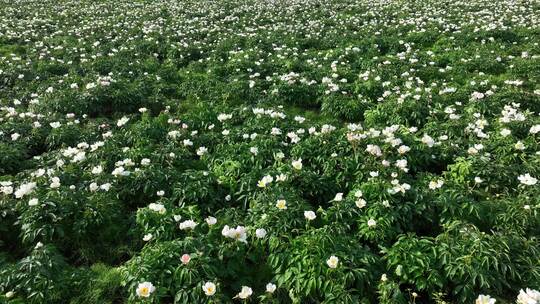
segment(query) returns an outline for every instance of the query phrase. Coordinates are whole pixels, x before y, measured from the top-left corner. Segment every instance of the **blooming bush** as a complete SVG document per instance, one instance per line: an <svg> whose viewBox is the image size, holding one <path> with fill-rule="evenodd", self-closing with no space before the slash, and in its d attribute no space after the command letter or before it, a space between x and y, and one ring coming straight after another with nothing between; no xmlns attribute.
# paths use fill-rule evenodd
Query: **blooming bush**
<svg viewBox="0 0 540 304"><path fill-rule="evenodd" d="M488 303L540 304L540 39L540 4L536 1L369 1L365 0L143 1L31 1L9 0L2 4L0 30L0 302L14 303Z"/></svg>

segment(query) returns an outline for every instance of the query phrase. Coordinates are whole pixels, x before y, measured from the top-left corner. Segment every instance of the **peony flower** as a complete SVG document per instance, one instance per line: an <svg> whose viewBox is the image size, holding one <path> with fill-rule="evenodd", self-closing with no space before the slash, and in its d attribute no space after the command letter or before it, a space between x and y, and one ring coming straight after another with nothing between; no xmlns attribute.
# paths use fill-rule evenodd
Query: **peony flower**
<svg viewBox="0 0 540 304"><path fill-rule="evenodd" d="M150 233L146 234L143 236L143 241L147 242L151 240L153 237L154 236Z"/></svg>
<svg viewBox="0 0 540 304"><path fill-rule="evenodd" d="M367 203L364 199L360 198L357 201L356 199L355 205L360 209L361 209L367 205Z"/></svg>
<svg viewBox="0 0 540 304"><path fill-rule="evenodd" d="M311 211L304 211L304 216L308 221L312 221L313 220L317 217L316 216L315 212Z"/></svg>
<svg viewBox="0 0 540 304"><path fill-rule="evenodd" d="M267 234L267 231L263 228L258 228L260 229L256 229L256 237L262 239L260 238L264 238Z"/></svg>
<svg viewBox="0 0 540 304"><path fill-rule="evenodd" d="M150 294L154 292L155 290L155 288L152 283L148 282L142 282L144 283L139 283L137 288L136 291L137 296L146 298L150 296Z"/></svg>
<svg viewBox="0 0 540 304"><path fill-rule="evenodd" d="M153 211L158 212L160 214L165 214L166 212L166 207L165 209L164 205L156 203L153 203L149 204L148 208Z"/></svg>
<svg viewBox="0 0 540 304"><path fill-rule="evenodd" d="M206 282L202 287L203 292L204 290L205 295L209 296L213 296L215 294L216 290L216 286L214 283L210 282Z"/></svg>
<svg viewBox="0 0 540 304"><path fill-rule="evenodd" d="M475 304L495 304L496 300L492 298L488 295L479 295L475 302Z"/></svg>
<svg viewBox="0 0 540 304"><path fill-rule="evenodd" d="M202 146L204 147L199 147L196 152L196 153L198 156L202 156L208 152L206 151L208 151L206 147Z"/></svg>
<svg viewBox="0 0 540 304"><path fill-rule="evenodd" d="M14 194L16 198L21 198L26 195L31 193L36 186L36 184L35 182L31 182L29 183L21 184Z"/></svg>
<svg viewBox="0 0 540 304"><path fill-rule="evenodd" d="M259 182L258 180L257 186L261 188L264 188L273 181L274 178L270 175L265 175Z"/></svg>
<svg viewBox="0 0 540 304"><path fill-rule="evenodd" d="M214 217L210 216L205 219L205 220L208 225L211 226L217 223L217 219Z"/></svg>
<svg viewBox="0 0 540 304"><path fill-rule="evenodd" d="M241 299L245 299L249 298L252 294L253 292L251 288L247 286L242 286L241 292L237 294L237 297Z"/></svg>
<svg viewBox="0 0 540 304"><path fill-rule="evenodd" d="M287 209L287 205L285 200L281 199L276 202L276 207L280 210L285 210Z"/></svg>
<svg viewBox="0 0 540 304"><path fill-rule="evenodd" d="M235 228L231 228L227 225L226 224L222 230L222 235L229 238L232 238L238 241L242 242L247 243L247 237L246 230L244 226L238 226Z"/></svg>
<svg viewBox="0 0 540 304"><path fill-rule="evenodd" d="M300 157L298 160L292 161L292 167L297 170L301 170L303 165L302 164L302 160Z"/></svg>
<svg viewBox="0 0 540 304"><path fill-rule="evenodd" d="M103 167L100 165L93 167L91 171L92 174L101 174L103 171Z"/></svg>
<svg viewBox="0 0 540 304"><path fill-rule="evenodd" d="M181 257L181 261L183 265L187 265L190 262L191 258L189 254L183 254Z"/></svg>
<svg viewBox="0 0 540 304"><path fill-rule="evenodd" d="M29 200L28 205L30 206L34 206L38 205L39 202L37 198L33 198Z"/></svg>
<svg viewBox="0 0 540 304"><path fill-rule="evenodd" d="M369 227L373 227L376 226L376 221L373 219L369 219L367 223L367 224Z"/></svg>
<svg viewBox="0 0 540 304"><path fill-rule="evenodd" d="M429 185L429 189L434 190L442 187L444 183L444 181L439 179L439 180L434 181L430 181Z"/></svg>
<svg viewBox="0 0 540 304"><path fill-rule="evenodd" d="M117 126L120 127L121 127L126 124L129 120L130 119L125 116L123 117L117 121Z"/></svg>
<svg viewBox="0 0 540 304"><path fill-rule="evenodd" d="M423 143L427 145L429 147L433 147L435 143L435 140L434 142L433 138L426 134L425 133L421 140L422 142Z"/></svg>
<svg viewBox="0 0 540 304"><path fill-rule="evenodd" d="M333 200L336 201L342 201L343 199L343 193L337 193L334 198Z"/></svg>
<svg viewBox="0 0 540 304"><path fill-rule="evenodd" d="M540 304L540 292L536 290L532 289L526 288L526 290L521 289L517 298L517 303L520 304Z"/></svg>
<svg viewBox="0 0 540 304"><path fill-rule="evenodd" d="M182 230L194 229L198 224L192 220L187 220L179 224L179 228Z"/></svg>
<svg viewBox="0 0 540 304"><path fill-rule="evenodd" d="M332 255L326 262L329 267L332 268L337 268L337 267L339 263L339 259L337 257Z"/></svg>
<svg viewBox="0 0 540 304"><path fill-rule="evenodd" d="M534 125L530 128L529 133L534 134L536 134L540 132L540 124L535 124L537 125Z"/></svg>
<svg viewBox="0 0 540 304"><path fill-rule="evenodd" d="M268 283L266 286L266 292L271 293L273 293L277 288L277 286L276 285L272 283Z"/></svg>
<svg viewBox="0 0 540 304"><path fill-rule="evenodd" d="M530 175L529 173L526 174L518 176L518 180L521 181L519 182L525 185L534 185L536 184L538 180Z"/></svg>

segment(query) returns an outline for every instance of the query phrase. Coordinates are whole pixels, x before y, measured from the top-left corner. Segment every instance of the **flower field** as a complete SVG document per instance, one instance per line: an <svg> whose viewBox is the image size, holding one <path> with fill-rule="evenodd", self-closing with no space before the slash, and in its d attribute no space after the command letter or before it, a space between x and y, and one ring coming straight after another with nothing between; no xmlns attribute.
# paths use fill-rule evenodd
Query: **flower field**
<svg viewBox="0 0 540 304"><path fill-rule="evenodd" d="M0 303L67 303L71 304L104 303L415 303L540 304L540 90L540 0L182 0L2 0L0 10Z"/></svg>

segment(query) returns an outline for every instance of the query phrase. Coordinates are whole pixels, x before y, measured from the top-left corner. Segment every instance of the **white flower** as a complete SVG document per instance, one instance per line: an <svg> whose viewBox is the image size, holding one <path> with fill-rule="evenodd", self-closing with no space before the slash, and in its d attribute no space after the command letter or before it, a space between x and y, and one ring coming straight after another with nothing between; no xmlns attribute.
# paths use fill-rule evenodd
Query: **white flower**
<svg viewBox="0 0 540 304"><path fill-rule="evenodd" d="M440 188L441 188L444 183L444 181L439 179L439 180L434 181L430 181L429 185L429 189L434 190Z"/></svg>
<svg viewBox="0 0 540 304"><path fill-rule="evenodd" d="M404 171L404 172L408 172L408 168L407 167L408 163L406 159L399 159L401 160L397 160L395 164L396 167Z"/></svg>
<svg viewBox="0 0 540 304"><path fill-rule="evenodd" d="M284 174L280 174L276 176L276 181L281 182L286 181L287 177L288 176Z"/></svg>
<svg viewBox="0 0 540 304"><path fill-rule="evenodd" d="M303 165L302 164L302 160L300 157L300 159L293 161L292 162L292 167L297 170L301 170Z"/></svg>
<svg viewBox="0 0 540 304"><path fill-rule="evenodd" d="M50 188L51 188L55 189L60 187L61 186L60 179L57 177L53 177L52 179L51 177L51 181Z"/></svg>
<svg viewBox="0 0 540 304"><path fill-rule="evenodd" d="M482 183L484 180L481 178L477 176L474 178L475 183L478 184Z"/></svg>
<svg viewBox="0 0 540 304"><path fill-rule="evenodd" d="M5 297L7 298L11 298L16 294L12 291L8 291L7 293L6 291Z"/></svg>
<svg viewBox="0 0 540 304"><path fill-rule="evenodd" d="M255 155L259 154L258 153L258 148L256 147L251 147L250 150L251 153Z"/></svg>
<svg viewBox="0 0 540 304"><path fill-rule="evenodd" d="M155 292L155 288L152 283L148 282L142 282L144 283L139 283L137 288L136 291L137 296L142 297L149 297L151 293Z"/></svg>
<svg viewBox="0 0 540 304"><path fill-rule="evenodd" d="M277 200L276 205L277 208L281 210L285 210L287 209L287 205L285 200L281 199L279 200Z"/></svg>
<svg viewBox="0 0 540 304"><path fill-rule="evenodd" d="M164 214L166 213L166 209L163 204L154 203L150 203L148 207L151 210L159 213L160 214Z"/></svg>
<svg viewBox="0 0 540 304"><path fill-rule="evenodd" d="M151 240L153 237L154 236L150 233L146 234L143 236L143 241L147 242Z"/></svg>
<svg viewBox="0 0 540 304"><path fill-rule="evenodd" d="M103 169L101 165L100 165L93 167L91 171L92 174L101 174L103 171Z"/></svg>
<svg viewBox="0 0 540 304"><path fill-rule="evenodd" d="M537 182L538 181L537 178L532 177L529 173L526 174L518 176L518 179L522 184L527 185L535 185Z"/></svg>
<svg viewBox="0 0 540 304"><path fill-rule="evenodd" d="M13 193L13 187L11 186L3 186L0 188L0 192L1 192L6 195L8 195Z"/></svg>
<svg viewBox="0 0 540 304"><path fill-rule="evenodd" d="M143 113L147 112L147 108L142 107L137 110L141 113Z"/></svg>
<svg viewBox="0 0 540 304"><path fill-rule="evenodd" d="M540 304L540 292L536 290L532 289L526 288L526 290L521 289L517 298L517 303L520 304Z"/></svg>
<svg viewBox="0 0 540 304"><path fill-rule="evenodd" d="M429 147L433 147L434 143L435 145L435 140L434 142L433 138L426 134L424 134L421 140L422 142L423 143L427 145Z"/></svg>
<svg viewBox="0 0 540 304"><path fill-rule="evenodd" d="M266 286L266 292L271 293L273 293L277 288L277 286L276 285L272 283L268 283Z"/></svg>
<svg viewBox="0 0 540 304"><path fill-rule="evenodd" d="M303 123L305 120L305 118L300 116L296 116L295 115L294 120L299 123Z"/></svg>
<svg viewBox="0 0 540 304"><path fill-rule="evenodd" d="M377 223L376 222L374 219L369 219L367 223L367 224L369 227L373 227L376 226Z"/></svg>
<svg viewBox="0 0 540 304"><path fill-rule="evenodd" d="M496 300L492 298L488 295L479 295L475 302L475 304L495 304Z"/></svg>
<svg viewBox="0 0 540 304"><path fill-rule="evenodd" d="M263 228L258 228L260 229L256 229L256 237L260 239L265 237L267 233L265 229Z"/></svg>
<svg viewBox="0 0 540 304"><path fill-rule="evenodd" d="M362 208L366 206L367 204L367 203L364 199L360 198L357 200L356 200L355 204L357 207L361 209Z"/></svg>
<svg viewBox="0 0 540 304"><path fill-rule="evenodd" d="M478 150L476 148L472 147L470 147L469 149L468 147L467 153L471 155L474 155L478 153Z"/></svg>
<svg viewBox="0 0 540 304"><path fill-rule="evenodd" d="M54 122L50 123L50 126L54 129L58 128L62 125L61 124L60 122Z"/></svg>
<svg viewBox="0 0 540 304"><path fill-rule="evenodd" d="M35 182L31 182L29 183L25 183L20 185L18 189L16 190L14 194L16 198L21 198L26 195L31 193L36 186L36 184Z"/></svg>
<svg viewBox="0 0 540 304"><path fill-rule="evenodd" d="M149 161L151 160L147 158L143 158L141 161L141 165L144 166L145 166L149 165L151 161Z"/></svg>
<svg viewBox="0 0 540 304"><path fill-rule="evenodd" d="M403 145L398 148L398 153L400 154L404 154L408 152L409 150L410 152L410 147L406 146L407 145Z"/></svg>
<svg viewBox="0 0 540 304"><path fill-rule="evenodd" d="M214 283L210 282L206 282L202 287L203 292L204 290L205 295L209 296L213 296L215 294L216 290L216 286Z"/></svg>
<svg viewBox="0 0 540 304"><path fill-rule="evenodd" d="M205 219L205 220L208 225L211 226L217 223L217 219L214 217L210 216Z"/></svg>
<svg viewBox="0 0 540 304"><path fill-rule="evenodd" d="M261 188L264 188L274 180L275 179L271 176L269 175L265 175L257 184L257 186Z"/></svg>
<svg viewBox="0 0 540 304"><path fill-rule="evenodd" d="M510 135L511 134L511 130L504 128L506 129L502 129L500 132L501 136L506 137Z"/></svg>
<svg viewBox="0 0 540 304"><path fill-rule="evenodd" d="M530 128L529 133L534 134L536 134L540 132L540 124L535 124L537 125L534 125Z"/></svg>
<svg viewBox="0 0 540 304"><path fill-rule="evenodd" d="M38 205L39 201L37 198L33 198L29 200L28 205L30 206L34 206Z"/></svg>
<svg viewBox="0 0 540 304"><path fill-rule="evenodd" d="M333 200L336 201L342 201L343 199L343 193L337 193L334 198Z"/></svg>
<svg viewBox="0 0 540 304"><path fill-rule="evenodd" d="M247 243L247 237L246 230L244 226L238 226L235 228L231 228L227 225L226 224L222 230L222 235L228 238L231 238L241 242Z"/></svg>
<svg viewBox="0 0 540 304"><path fill-rule="evenodd" d="M198 224L192 220L187 220L179 224L179 227L181 230L194 229Z"/></svg>
<svg viewBox="0 0 540 304"><path fill-rule="evenodd" d="M16 141L20 136L20 134L18 133L15 133L11 134L11 137L12 141Z"/></svg>
<svg viewBox="0 0 540 304"><path fill-rule="evenodd" d="M332 268L337 268L337 267L339 263L339 259L337 257L332 255L326 262L329 267Z"/></svg>
<svg viewBox="0 0 540 304"><path fill-rule="evenodd" d="M221 122L226 121L224 120L228 120L232 118L232 114L226 114L222 113L218 115L217 119Z"/></svg>
<svg viewBox="0 0 540 304"><path fill-rule="evenodd" d="M251 288L247 286L242 286L240 293L238 293L237 297L241 299L246 299L250 297L251 296L253 292Z"/></svg>
<svg viewBox="0 0 540 304"><path fill-rule="evenodd" d="M123 117L117 121L117 126L120 127L121 127L126 124L129 120L130 119L125 116Z"/></svg>
<svg viewBox="0 0 540 304"><path fill-rule="evenodd" d="M514 145L515 149L520 150L524 150L526 148L524 144L522 143L524 142L519 141Z"/></svg>
<svg viewBox="0 0 540 304"><path fill-rule="evenodd" d="M375 156L382 156L382 152L379 146L378 145L374 145L368 144L366 148L366 152L367 152Z"/></svg>
<svg viewBox="0 0 540 304"><path fill-rule="evenodd" d="M315 212L311 211L304 211L304 216L308 221L312 221L313 220L317 217L316 216Z"/></svg>
<svg viewBox="0 0 540 304"><path fill-rule="evenodd" d="M106 184L102 184L100 187L100 189L104 190L105 191L109 191L109 190L111 186L111 184L109 183L104 183Z"/></svg>
<svg viewBox="0 0 540 304"><path fill-rule="evenodd" d="M196 152L196 153L198 156L202 156L208 152L206 151L208 151L206 147L202 146L204 147L199 147Z"/></svg>

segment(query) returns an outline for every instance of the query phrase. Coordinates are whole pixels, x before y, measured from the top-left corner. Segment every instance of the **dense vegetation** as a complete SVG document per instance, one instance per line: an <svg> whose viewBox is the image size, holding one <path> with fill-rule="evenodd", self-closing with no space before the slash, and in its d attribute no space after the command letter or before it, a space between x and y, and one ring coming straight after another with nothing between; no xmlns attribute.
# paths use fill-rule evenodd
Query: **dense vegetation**
<svg viewBox="0 0 540 304"><path fill-rule="evenodd" d="M540 115L540 1L514 0L182 0L137 1L133 0L1 0L0 9L0 302L14 303L352 303L540 303Z"/></svg>

